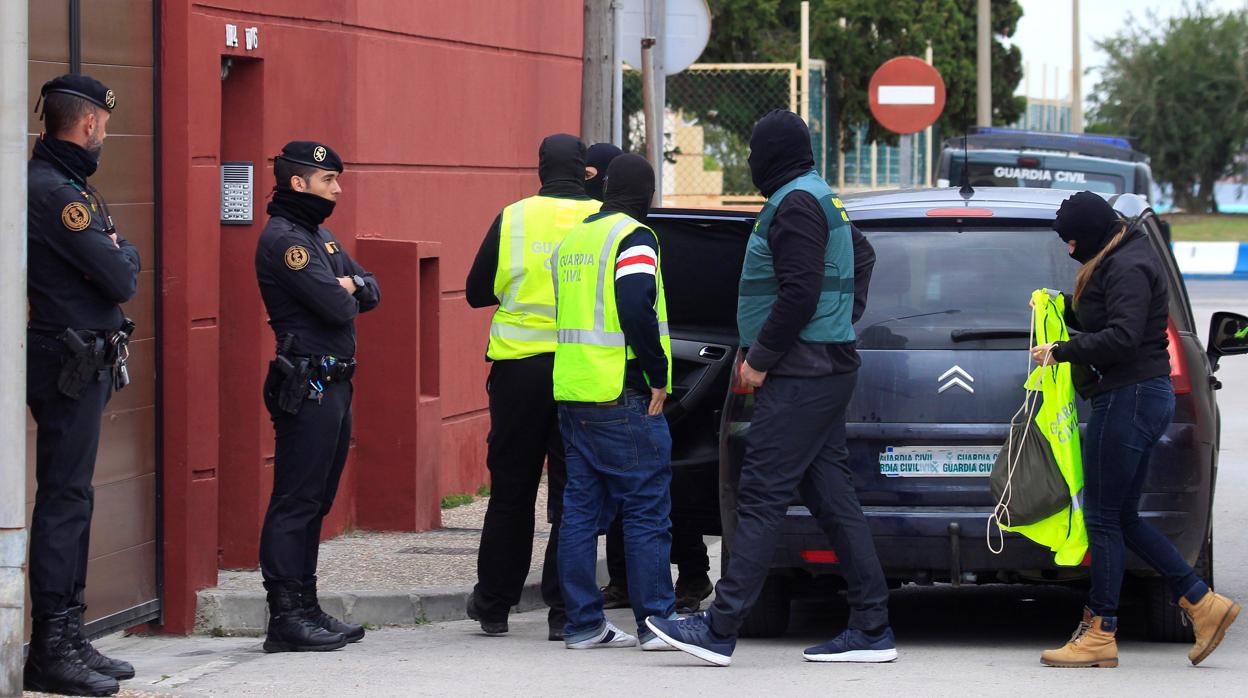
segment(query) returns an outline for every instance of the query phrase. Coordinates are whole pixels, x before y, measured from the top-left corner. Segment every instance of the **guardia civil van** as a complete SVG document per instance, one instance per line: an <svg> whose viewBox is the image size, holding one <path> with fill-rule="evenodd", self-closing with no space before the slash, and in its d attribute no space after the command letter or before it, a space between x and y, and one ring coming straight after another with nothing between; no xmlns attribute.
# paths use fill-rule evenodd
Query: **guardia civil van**
<svg viewBox="0 0 1248 698"><path fill-rule="evenodd" d="M988 186L1057 189L1076 191L1089 190L1108 196L1129 193L1150 198L1154 184L1147 156L1133 148L1128 139L1118 136L1041 132L1002 128L973 128L966 137L949 138L944 143L937 170L937 187L960 186L965 168L970 186Z"/></svg>

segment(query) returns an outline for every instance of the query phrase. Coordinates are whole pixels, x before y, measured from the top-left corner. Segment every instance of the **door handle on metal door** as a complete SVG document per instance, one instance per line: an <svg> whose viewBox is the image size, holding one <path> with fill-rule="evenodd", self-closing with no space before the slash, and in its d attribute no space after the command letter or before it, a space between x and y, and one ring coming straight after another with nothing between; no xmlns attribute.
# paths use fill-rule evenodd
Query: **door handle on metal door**
<svg viewBox="0 0 1248 698"><path fill-rule="evenodd" d="M699 350L698 355L703 358L709 359L713 361L717 361L721 359L725 356L727 350L722 347L712 346L704 346Z"/></svg>

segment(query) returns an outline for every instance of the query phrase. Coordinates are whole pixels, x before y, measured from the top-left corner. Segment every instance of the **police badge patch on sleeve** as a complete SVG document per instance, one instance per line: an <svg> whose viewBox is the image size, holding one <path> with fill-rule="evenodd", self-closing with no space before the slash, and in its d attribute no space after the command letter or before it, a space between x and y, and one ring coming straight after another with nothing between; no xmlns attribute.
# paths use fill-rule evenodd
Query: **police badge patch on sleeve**
<svg viewBox="0 0 1248 698"><path fill-rule="evenodd" d="M284 258L286 266L290 269L297 271L306 267L310 260L309 254L307 249L299 244L288 248L285 253Z"/></svg>
<svg viewBox="0 0 1248 698"><path fill-rule="evenodd" d="M91 219L91 215L89 209L81 202L74 201L69 203L63 208L61 216L62 222L66 229L76 232L84 230L90 225Z"/></svg>

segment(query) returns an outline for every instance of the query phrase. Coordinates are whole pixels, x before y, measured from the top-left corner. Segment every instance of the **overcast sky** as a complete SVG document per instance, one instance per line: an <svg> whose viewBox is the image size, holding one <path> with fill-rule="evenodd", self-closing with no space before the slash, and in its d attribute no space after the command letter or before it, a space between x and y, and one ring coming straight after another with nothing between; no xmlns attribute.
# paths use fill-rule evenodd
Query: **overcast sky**
<svg viewBox="0 0 1248 698"><path fill-rule="evenodd" d="M1021 50L1025 64L1029 64L1031 72L1029 91L1032 96L1042 97L1042 66L1048 65L1047 91L1050 96L1054 96L1054 69L1059 68L1060 76L1056 92L1059 97L1068 97L1072 56L1071 0L1020 0L1024 12L1013 41ZM1185 4L1184 0L1081 0L1082 59L1085 70L1104 64L1105 54L1095 48L1095 42L1113 35L1125 26L1128 14L1143 19L1148 10L1154 10L1161 19L1182 13ZM1209 0L1209 7L1216 10L1244 9L1248 6L1248 0ZM1083 91L1085 95L1095 88L1097 72L1085 73ZM1019 84L1018 93L1023 94L1028 81Z"/></svg>

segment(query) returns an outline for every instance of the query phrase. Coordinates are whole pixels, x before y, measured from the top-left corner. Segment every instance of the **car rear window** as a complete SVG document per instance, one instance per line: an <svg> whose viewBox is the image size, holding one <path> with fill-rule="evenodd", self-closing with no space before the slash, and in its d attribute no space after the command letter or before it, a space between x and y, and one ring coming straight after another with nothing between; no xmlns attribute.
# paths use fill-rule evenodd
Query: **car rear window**
<svg viewBox="0 0 1248 698"><path fill-rule="evenodd" d="M864 231L876 252L867 308L856 326L860 349L1015 349L1026 346L1028 338L1019 335L1030 327L1029 295L1037 287L1071 291L1078 264L1069 257L1066 246L1051 229L978 229L966 231L932 230L898 232ZM1000 330L997 336L988 336L992 330Z"/></svg>
<svg viewBox="0 0 1248 698"><path fill-rule="evenodd" d="M1003 164L988 162L969 162L970 182L972 186L1043 188L1079 191L1088 190L1104 194L1119 194L1127 191L1124 177L1118 175L1083 171L1076 168L1068 169L1050 159L1044 163L1030 168L1016 164ZM962 160L955 155L950 162L950 182L956 185L961 181Z"/></svg>

